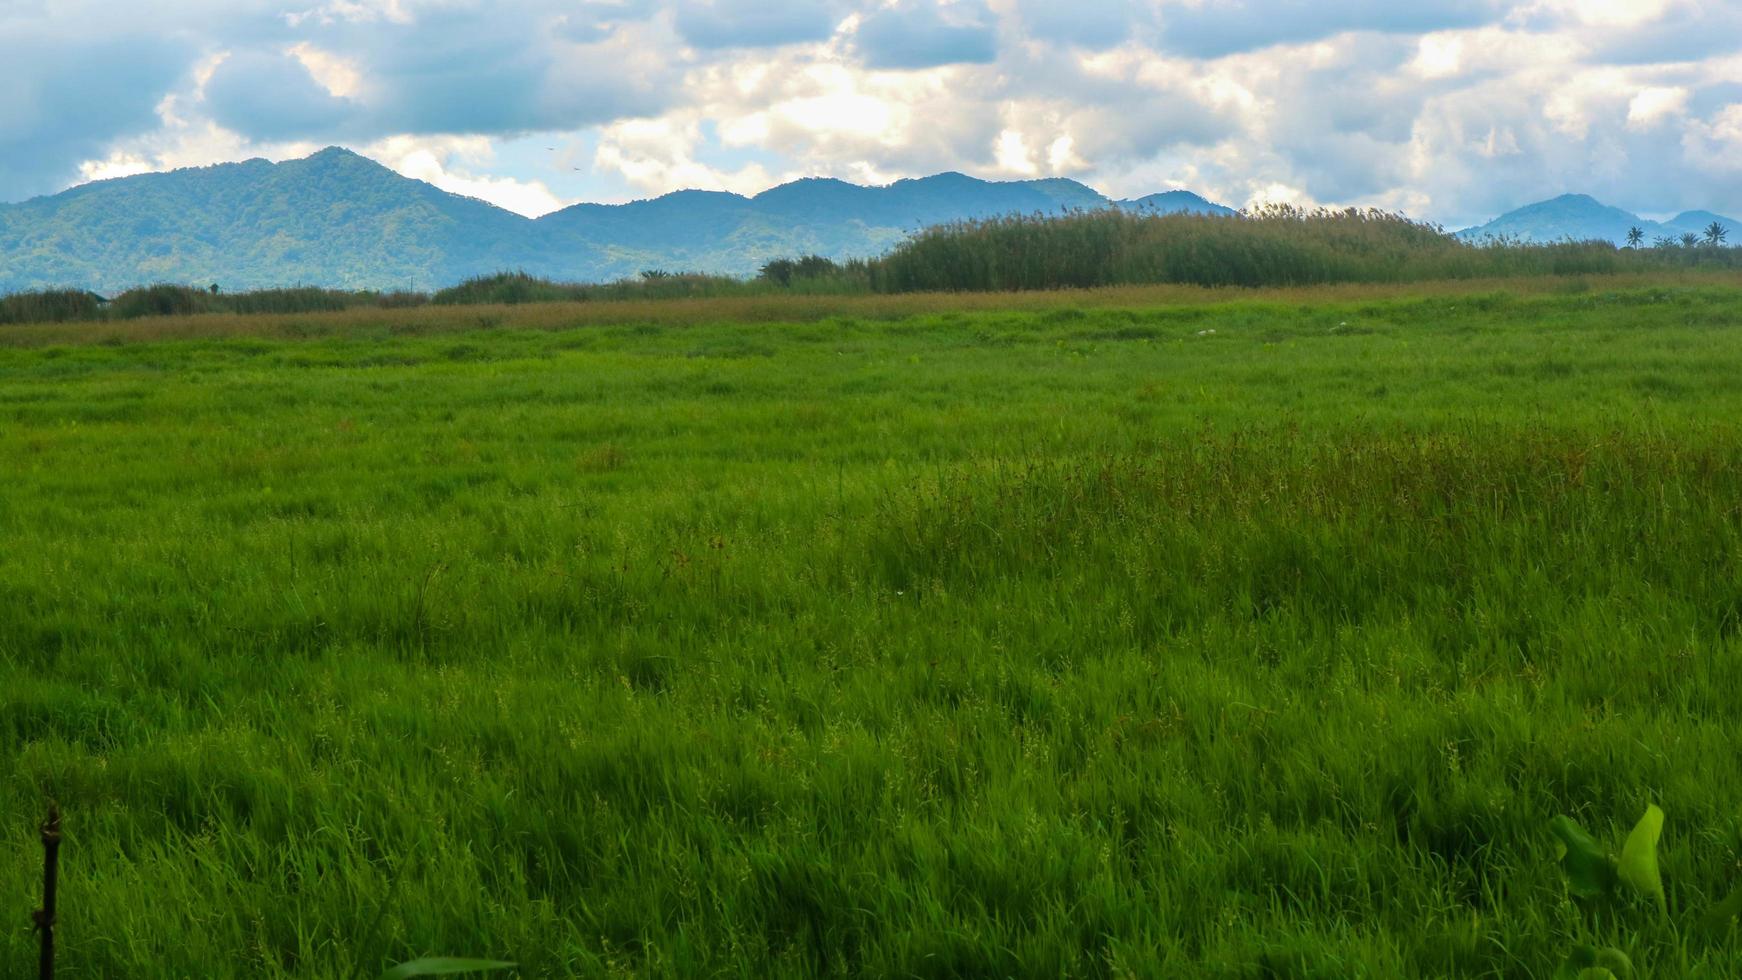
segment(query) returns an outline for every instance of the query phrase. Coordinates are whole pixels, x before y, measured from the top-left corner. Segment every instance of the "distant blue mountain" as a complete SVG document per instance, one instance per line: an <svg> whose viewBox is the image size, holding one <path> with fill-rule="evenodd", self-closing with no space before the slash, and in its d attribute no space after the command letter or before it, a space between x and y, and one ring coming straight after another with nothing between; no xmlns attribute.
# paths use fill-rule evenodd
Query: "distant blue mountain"
<svg viewBox="0 0 1742 980"><path fill-rule="evenodd" d="M1729 230L1734 235L1741 226L1736 220L1704 210L1694 210L1681 213L1659 225L1669 234L1676 235L1687 233L1702 234L1714 221Z"/></svg>
<svg viewBox="0 0 1742 980"><path fill-rule="evenodd" d="M753 273L768 259L816 253L838 259L879 255L916 230L942 223L1010 214L1047 214L1115 206L1135 210L1234 213L1188 192L1173 191L1132 201L1114 201L1068 178L993 183L952 172L870 188L832 179L806 179L780 185L752 197L691 189L621 205L578 204L534 220L413 180L347 150L331 147L304 159L275 164L259 160L94 182L48 197L0 207L0 291L72 285L106 292L150 281L216 282L231 290L300 283L349 288L436 288L475 275L510 269L572 281L611 280L652 268L743 275Z"/></svg>
<svg viewBox="0 0 1742 980"><path fill-rule="evenodd" d="M1135 212L1172 213L1182 212L1230 216L1237 213L1234 209L1210 202L1198 195L1185 190L1173 190L1119 203L1121 207Z"/></svg>
<svg viewBox="0 0 1742 980"><path fill-rule="evenodd" d="M1678 237L1685 233L1700 235L1714 221L1735 232L1742 224L1732 219L1707 211L1687 211L1665 222L1654 222L1622 209L1603 204L1587 194L1566 194L1549 200L1528 205L1506 213L1484 224L1459 232L1458 237L1471 241L1506 238L1532 242L1546 242L1564 240L1600 240L1625 245L1629 229L1637 227L1644 233L1647 243L1659 237Z"/></svg>

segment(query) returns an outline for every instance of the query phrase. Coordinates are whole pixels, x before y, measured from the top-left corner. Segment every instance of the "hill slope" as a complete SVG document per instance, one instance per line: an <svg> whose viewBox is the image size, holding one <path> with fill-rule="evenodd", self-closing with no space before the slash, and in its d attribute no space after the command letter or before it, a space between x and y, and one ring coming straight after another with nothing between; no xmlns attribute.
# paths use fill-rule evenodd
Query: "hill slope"
<svg viewBox="0 0 1742 980"><path fill-rule="evenodd" d="M535 220L413 180L349 151L331 147L305 159L273 164L263 159L95 182L49 197L0 207L0 291L72 285L107 292L150 281L215 282L230 290L302 283L345 288L437 288L474 275L511 268L572 282L610 280L651 268L749 275L769 258L815 253L837 258L878 255L920 227L969 218L1114 206L1214 210L1220 207L1183 191L1127 202L1112 201L1076 181L1057 179L991 183L953 172L871 188L829 179L798 180L751 196L686 190L624 205L579 204Z"/></svg>

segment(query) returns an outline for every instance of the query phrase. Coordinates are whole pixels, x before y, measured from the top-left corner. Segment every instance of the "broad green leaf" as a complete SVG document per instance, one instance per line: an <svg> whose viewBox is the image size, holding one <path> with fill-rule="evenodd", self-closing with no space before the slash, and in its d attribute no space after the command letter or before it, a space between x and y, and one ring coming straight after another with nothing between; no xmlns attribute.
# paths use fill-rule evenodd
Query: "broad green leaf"
<svg viewBox="0 0 1742 980"><path fill-rule="evenodd" d="M1621 950L1611 947L1599 948L1586 943L1575 947L1554 975L1556 980L1627 980L1633 976L1633 969L1630 959Z"/></svg>
<svg viewBox="0 0 1742 980"><path fill-rule="evenodd" d="M1613 888L1617 875L1615 863L1598 843L1569 818L1563 815L1552 820L1550 828L1560 843L1560 861L1567 876L1569 890L1577 897L1591 899L1609 894Z"/></svg>
<svg viewBox="0 0 1742 980"><path fill-rule="evenodd" d="M1727 932L1733 920L1742 915L1742 883L1739 883L1723 901L1713 907L1701 917L1697 925L1698 930L1709 935L1717 935Z"/></svg>
<svg viewBox="0 0 1742 980"><path fill-rule="evenodd" d="M1624 844L1617 867L1619 878L1635 890L1654 899L1661 912L1667 914L1667 905L1658 865L1657 848L1664 824L1664 812L1655 805L1648 805L1647 810L1628 836Z"/></svg>
<svg viewBox="0 0 1742 980"><path fill-rule="evenodd" d="M515 963L502 961L451 957L428 957L397 964L380 975L379 980L407 980L405 978L460 974L514 968Z"/></svg>
<svg viewBox="0 0 1742 980"><path fill-rule="evenodd" d="M1604 947L1596 951L1594 967L1622 980L1633 976L1634 970L1630 959L1622 950L1612 947Z"/></svg>
<svg viewBox="0 0 1742 980"><path fill-rule="evenodd" d="M1586 944L1582 944L1574 947L1555 973L1553 980L1583 980L1588 969L1594 968L1596 957L1596 947Z"/></svg>

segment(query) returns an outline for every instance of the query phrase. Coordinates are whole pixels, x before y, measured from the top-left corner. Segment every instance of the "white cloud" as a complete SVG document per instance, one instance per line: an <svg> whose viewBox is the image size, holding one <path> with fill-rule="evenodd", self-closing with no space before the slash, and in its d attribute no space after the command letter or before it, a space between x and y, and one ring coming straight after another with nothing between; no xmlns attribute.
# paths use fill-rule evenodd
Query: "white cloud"
<svg viewBox="0 0 1742 980"><path fill-rule="evenodd" d="M101 160L88 160L80 163L79 168L81 182L86 182L110 179L152 172L160 168L154 161L143 156L123 151L118 151L109 157Z"/></svg>
<svg viewBox="0 0 1742 980"><path fill-rule="evenodd" d="M1627 121L1630 128L1649 128L1666 117L1680 114L1685 109L1689 96L1688 88L1679 86L1655 86L1642 89L1628 102Z"/></svg>
<svg viewBox="0 0 1742 980"><path fill-rule="evenodd" d="M1075 139L1068 134L1057 137L1049 146L1047 152L1047 165L1053 173L1066 173L1085 169L1089 165L1075 154Z"/></svg>
<svg viewBox="0 0 1742 980"><path fill-rule="evenodd" d="M1491 126L1486 135L1477 144L1477 153L1486 158L1491 158L1515 155L1521 152L1516 134L1511 127Z"/></svg>
<svg viewBox="0 0 1742 980"><path fill-rule="evenodd" d="M696 159L695 152L701 140L699 123L695 120L660 119L627 121L605 128L593 161L595 168L620 175L632 185L654 195L678 189L700 189L752 194L768 187L774 181L762 166L753 163L730 171L711 166Z"/></svg>
<svg viewBox="0 0 1742 980"><path fill-rule="evenodd" d="M299 61L313 79L335 98L348 98L358 93L362 78L361 72L355 62L322 50L306 41L286 47L285 52Z"/></svg>
<svg viewBox="0 0 1742 980"><path fill-rule="evenodd" d="M1463 38L1456 35L1436 34L1424 36L1419 40L1417 55L1410 67L1426 78L1442 78L1457 75L1462 68L1464 43Z"/></svg>
<svg viewBox="0 0 1742 980"><path fill-rule="evenodd" d="M1528 12L1580 24L1607 27L1630 27L1648 23L1661 18L1668 9L1679 4L1680 0L1541 0L1525 6Z"/></svg>
<svg viewBox="0 0 1742 980"><path fill-rule="evenodd" d="M406 176L425 181L449 192L477 198L529 217L537 217L573 203L560 198L541 182L475 174L472 168L489 166L495 156L490 141L481 137L433 137L395 136L364 147L363 153Z"/></svg>
<svg viewBox="0 0 1742 980"><path fill-rule="evenodd" d="M875 183L952 168L995 178L1069 174L1122 197L1184 186L1234 205L1271 200L1392 206L1457 225L1562 190L1583 190L1644 211L1699 207L1742 213L1737 157L1742 154L1742 15L1725 0L1257 0L954 0L301 0L185 0L173 5L62 0L0 15L0 48L16 53L0 105L0 200L51 190L76 180L258 155L276 159L334 142L357 147L410 175L532 215L585 195L655 194L688 186L749 192L795 175L831 175ZM577 169L499 149L530 132L575 141ZM151 71L117 57L83 57L76 78L30 51L157 51Z"/></svg>
<svg viewBox="0 0 1742 980"><path fill-rule="evenodd" d="M1727 106L1709 120L1694 121L1683 141L1690 156L1704 166L1716 172L1730 174L1742 173L1742 103Z"/></svg>
<svg viewBox="0 0 1742 980"><path fill-rule="evenodd" d="M1011 129L1006 129L1000 132L994 146L994 159L996 167L1003 172L1029 178L1039 171L1021 132Z"/></svg>
<svg viewBox="0 0 1742 980"><path fill-rule="evenodd" d="M1311 208L1318 203L1303 189L1278 182L1270 182L1254 189L1244 203L1247 208L1258 208L1267 205L1286 205Z"/></svg>

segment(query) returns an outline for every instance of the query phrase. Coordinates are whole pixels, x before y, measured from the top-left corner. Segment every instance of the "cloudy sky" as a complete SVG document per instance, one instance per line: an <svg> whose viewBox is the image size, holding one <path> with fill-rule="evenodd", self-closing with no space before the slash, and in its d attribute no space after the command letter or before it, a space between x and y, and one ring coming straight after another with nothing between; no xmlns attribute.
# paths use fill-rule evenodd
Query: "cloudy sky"
<svg viewBox="0 0 1742 980"><path fill-rule="evenodd" d="M1742 215L1742 0L438 0L0 0L0 200L20 200L91 179L262 156L278 160L339 143L405 173L533 215L579 200L622 201L691 186L752 192L797 176L824 175L871 183L953 169L988 178L1069 175L1117 197L1183 187L1236 206L1265 201L1377 205L1458 227L1563 191L1581 191L1650 216L1696 207Z"/></svg>

